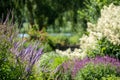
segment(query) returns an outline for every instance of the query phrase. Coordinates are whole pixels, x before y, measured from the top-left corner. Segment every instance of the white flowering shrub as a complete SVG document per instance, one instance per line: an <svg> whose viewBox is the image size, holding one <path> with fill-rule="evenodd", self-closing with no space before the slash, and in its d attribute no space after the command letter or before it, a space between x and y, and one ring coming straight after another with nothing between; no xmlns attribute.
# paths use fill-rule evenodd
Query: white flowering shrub
<svg viewBox="0 0 120 80"><path fill-rule="evenodd" d="M96 30L101 32L106 38L107 36L107 39L111 42L116 45L116 44L120 45L120 6L116 6L112 4L107 8L108 7L104 7L103 11L102 9L101 12L101 17L98 21L97 25Z"/></svg>
<svg viewBox="0 0 120 80"><path fill-rule="evenodd" d="M104 7L101 11L101 17L99 18L97 23L96 24L88 23L88 30L87 28L88 35L83 35L83 36L80 40L80 45L82 46L80 46L82 50L83 53L87 53L88 54L92 52L92 53L94 52L97 53L95 52L96 50L98 54L99 53L108 54L111 54L106 52L110 52L116 55L117 54L118 56L118 53L120 58L120 6L116 6L112 4L110 5L108 6L110 7L104 6Z"/></svg>

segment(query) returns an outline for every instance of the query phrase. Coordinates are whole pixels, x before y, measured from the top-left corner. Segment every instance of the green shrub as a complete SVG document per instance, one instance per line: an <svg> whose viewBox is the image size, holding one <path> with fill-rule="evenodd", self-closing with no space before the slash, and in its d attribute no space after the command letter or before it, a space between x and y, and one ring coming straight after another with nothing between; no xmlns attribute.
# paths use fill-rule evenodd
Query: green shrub
<svg viewBox="0 0 120 80"><path fill-rule="evenodd" d="M53 45L59 44L63 45L68 44L68 39L67 38L69 37L67 37L62 34L54 36L50 36L47 38L53 42Z"/></svg>
<svg viewBox="0 0 120 80"><path fill-rule="evenodd" d="M69 39L68 38L69 44L74 45L78 43L79 41L79 37L76 33L73 37L72 35Z"/></svg>
<svg viewBox="0 0 120 80"><path fill-rule="evenodd" d="M49 52L53 50L53 48L49 45L51 44L45 43L41 44L44 45L42 47L44 48L44 52Z"/></svg>
<svg viewBox="0 0 120 80"><path fill-rule="evenodd" d="M112 75L116 74L115 68L113 67L100 64L100 65L89 64L87 65L77 73L77 77L76 75L75 80L101 80L101 77L107 77L108 73L110 75L114 74Z"/></svg>
<svg viewBox="0 0 120 80"><path fill-rule="evenodd" d="M41 79L44 80L54 80L54 78L56 74L57 69L64 61L68 60L68 57L59 55L56 53L52 52L50 53L46 53L41 57L40 64L40 71Z"/></svg>
<svg viewBox="0 0 120 80"><path fill-rule="evenodd" d="M120 77L116 77L115 75L109 75L106 77L102 77L102 80L120 80Z"/></svg>
<svg viewBox="0 0 120 80"><path fill-rule="evenodd" d="M119 59L120 61L120 45L116 45L112 43L105 38L100 39L102 40L98 40L98 44L97 48L88 52L89 56L102 55L108 55Z"/></svg>
<svg viewBox="0 0 120 80"><path fill-rule="evenodd" d="M55 75L55 79L60 80L72 80L73 79L72 76L72 72L74 65L75 61L73 60L68 60L66 61L62 64L60 65Z"/></svg>

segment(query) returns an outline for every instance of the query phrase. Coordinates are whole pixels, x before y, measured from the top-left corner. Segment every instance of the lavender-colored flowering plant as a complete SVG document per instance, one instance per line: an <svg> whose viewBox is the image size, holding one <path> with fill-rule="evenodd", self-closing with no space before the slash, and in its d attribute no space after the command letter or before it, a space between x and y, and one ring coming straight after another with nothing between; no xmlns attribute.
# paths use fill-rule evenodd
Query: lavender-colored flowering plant
<svg viewBox="0 0 120 80"><path fill-rule="evenodd" d="M58 70L59 71L63 73L61 74L64 74L64 75L61 76L63 77L65 74L68 76L72 78L68 78L71 79L76 79L76 75L77 77L83 75L88 75L86 76L92 75L92 76L94 75L95 77L98 76L100 77L103 76L105 77L107 73L109 75L114 74L116 76L120 76L120 61L118 59L107 56L98 56L94 58L89 58L87 57L81 60L79 59L75 59L71 61L66 62L62 64L62 71ZM67 75L66 73L68 73L69 71L69 75ZM80 79L81 80L83 79L79 77ZM85 78L82 80L86 80ZM89 76L88 79L90 79ZM77 80L79 80L78 77ZM98 71L97 73L95 72Z"/></svg>
<svg viewBox="0 0 120 80"><path fill-rule="evenodd" d="M35 42L27 47L25 47L23 46L25 42L24 40L18 41L17 37L19 29L18 31L17 25L13 24L13 19L10 20L10 24L9 21L9 17L10 15L12 19L13 17L13 13L12 15L11 10L7 15L6 19L5 20L5 21L0 22L0 80L31 80L31 76L34 77L34 74L36 77L36 74L37 73L33 74L34 70L33 72L33 67L35 64L39 59L42 53L43 53L41 48L39 49L38 50L38 46L40 44ZM32 78L34 80L36 79L34 79Z"/></svg>
<svg viewBox="0 0 120 80"><path fill-rule="evenodd" d="M72 71L72 75L75 76L78 71L83 68L85 68L83 67L90 63L93 63L95 65L102 64L103 65L107 65L105 66L110 65L112 67L116 67L118 72L119 70L120 72L119 68L120 70L120 61L117 59L107 56L102 56L104 57L98 56L94 58L85 58L82 60L76 60L75 63L74 67Z"/></svg>
<svg viewBox="0 0 120 80"><path fill-rule="evenodd" d="M23 47L23 44L26 42L24 41L18 41L20 42L15 42L13 47L11 48L11 52L15 55L17 63L21 63L26 65L24 65L25 69L24 71L26 74L27 77L30 73L34 65L39 59L43 52L42 53L42 48L38 49L37 50L37 45L38 47L39 43L35 43L32 45L33 44L30 45L26 48Z"/></svg>

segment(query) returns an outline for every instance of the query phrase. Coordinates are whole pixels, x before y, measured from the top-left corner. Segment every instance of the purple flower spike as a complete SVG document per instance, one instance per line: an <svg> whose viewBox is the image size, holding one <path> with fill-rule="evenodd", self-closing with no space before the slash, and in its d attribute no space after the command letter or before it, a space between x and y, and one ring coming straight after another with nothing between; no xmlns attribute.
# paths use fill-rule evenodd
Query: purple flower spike
<svg viewBox="0 0 120 80"><path fill-rule="evenodd" d="M30 45L26 48L23 47L23 45L24 41L22 42L18 42L14 43L14 45L12 49L11 50L12 53L14 53L17 59L19 58L23 64L25 61L25 66L26 66L25 70L28 74L29 73L34 65L39 59L43 52L42 53L43 49L41 49L41 48L37 50L38 43L36 43L32 46L33 45Z"/></svg>

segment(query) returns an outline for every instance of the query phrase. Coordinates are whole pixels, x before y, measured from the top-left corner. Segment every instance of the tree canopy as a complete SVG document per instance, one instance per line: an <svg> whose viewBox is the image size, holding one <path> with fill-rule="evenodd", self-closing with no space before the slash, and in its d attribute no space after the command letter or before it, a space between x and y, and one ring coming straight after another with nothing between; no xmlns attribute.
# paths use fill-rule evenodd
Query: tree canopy
<svg viewBox="0 0 120 80"><path fill-rule="evenodd" d="M97 19L100 15L100 9L105 5L107 5L111 3L115 3L118 4L119 2L119 0L87 0L11 0L3 1L5 0L0 0L1 5L0 6L0 18L1 20L5 20L5 18L9 11L12 11L14 16L14 20L18 22L20 24L24 22L28 22L32 24L31 25L35 24L35 23L39 25L39 30L41 30L43 26L47 26L55 23L55 20L59 18L59 21L62 21L63 14L66 12L68 12L72 11L71 19L72 19L73 24L79 23L78 22L78 16L85 25L87 21L93 22L97 21ZM85 27L84 25L83 27Z"/></svg>

